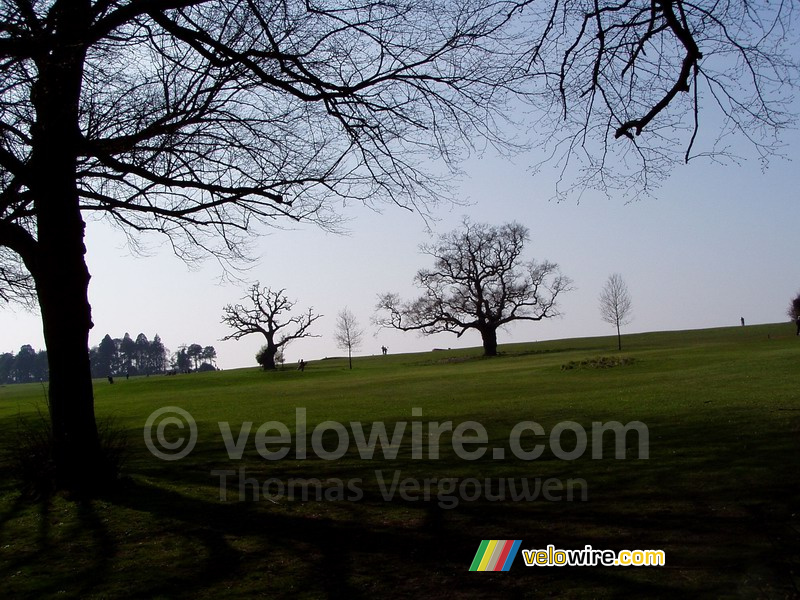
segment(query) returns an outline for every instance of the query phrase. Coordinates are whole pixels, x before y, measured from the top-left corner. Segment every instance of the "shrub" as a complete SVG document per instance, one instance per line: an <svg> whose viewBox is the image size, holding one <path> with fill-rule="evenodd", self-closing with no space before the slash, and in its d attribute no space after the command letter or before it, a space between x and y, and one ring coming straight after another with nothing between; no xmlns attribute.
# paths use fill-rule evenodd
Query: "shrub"
<svg viewBox="0 0 800 600"><path fill-rule="evenodd" d="M629 357L596 357L598 358L587 359L580 361L571 361L561 366L562 370L582 369L587 368L602 369L630 365L635 363L636 359Z"/></svg>

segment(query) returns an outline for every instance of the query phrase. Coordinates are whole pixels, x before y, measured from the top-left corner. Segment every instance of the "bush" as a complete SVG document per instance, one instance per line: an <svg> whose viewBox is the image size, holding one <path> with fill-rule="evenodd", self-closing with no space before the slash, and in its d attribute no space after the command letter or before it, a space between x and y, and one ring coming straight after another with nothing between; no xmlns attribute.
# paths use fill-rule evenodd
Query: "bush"
<svg viewBox="0 0 800 600"><path fill-rule="evenodd" d="M587 368L602 369L630 365L635 363L636 359L629 357L596 357L598 358L587 359L580 361L571 361L561 366L562 370L582 369Z"/></svg>

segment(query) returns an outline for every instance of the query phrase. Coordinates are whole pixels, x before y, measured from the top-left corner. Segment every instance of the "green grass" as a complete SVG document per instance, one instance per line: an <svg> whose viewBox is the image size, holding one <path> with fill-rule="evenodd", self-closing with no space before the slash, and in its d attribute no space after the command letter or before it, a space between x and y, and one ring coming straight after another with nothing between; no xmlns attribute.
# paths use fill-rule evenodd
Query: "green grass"
<svg viewBox="0 0 800 600"><path fill-rule="evenodd" d="M323 598L621 597L792 597L798 595L800 559L800 344L790 323L720 329L625 336L621 353L612 337L501 346L502 357L483 359L475 349L356 359L350 372L343 358L312 362L305 371L261 372L255 369L95 383L97 414L114 418L130 435L126 476L121 489L88 503L57 496L42 503L21 499L5 458L0 493L0 578L7 597L110 598L214 598L218 597ZM626 460L615 460L612 437L603 438L604 460L592 460L590 449L576 461L559 460L549 447L536 461L492 460L490 450L481 460L463 461L452 450L449 434L442 435L439 459L413 459L408 430L395 460L361 460L353 442L344 458L327 462L312 455L311 430L324 420L363 422L367 434L373 421L384 421L390 434L397 422L480 422L488 429L488 448L508 447L508 433L519 421L537 421L548 433L558 422L575 421L590 432L594 421L643 421L650 431L649 460L636 460L637 443L629 436ZM402 478L534 478L584 479L589 493L587 501L473 501L442 509L434 491L431 501L383 501L375 471L390 479L399 470ZM526 568L518 556L510 573L469 573L468 568L482 539L523 539L522 548L536 548L665 549L666 568ZM237 488L222 502L213 469L243 469L256 480L305 478L359 480L360 501L239 501ZM161 462L147 451L141 431L150 412L168 404L190 411L199 426L198 444L186 459ZM298 460L293 451L282 461L264 461L252 441L259 424L280 420L293 432L297 407L307 409L309 459ZM13 445L19 419L32 417L44 401L42 385L0 387L0 439ZM254 423L242 461L228 458L217 422L229 422L235 439L243 422ZM322 442L333 450L338 437L330 431ZM576 440L564 434L564 449L571 449ZM598 361L616 368L592 368Z"/></svg>

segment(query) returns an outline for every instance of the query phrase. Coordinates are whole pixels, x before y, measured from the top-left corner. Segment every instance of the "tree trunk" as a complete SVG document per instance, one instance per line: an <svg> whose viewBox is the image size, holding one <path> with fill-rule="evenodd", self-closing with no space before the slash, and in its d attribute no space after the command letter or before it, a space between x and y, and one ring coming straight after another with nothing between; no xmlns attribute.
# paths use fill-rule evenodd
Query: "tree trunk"
<svg viewBox="0 0 800 600"><path fill-rule="evenodd" d="M618 343L618 350L622 351L621 350L621 338L620 327L619 323L617 323Z"/></svg>
<svg viewBox="0 0 800 600"><path fill-rule="evenodd" d="M348 347L349 368L351 371L352 369L352 349Z"/></svg>
<svg viewBox="0 0 800 600"><path fill-rule="evenodd" d="M481 330L482 340L484 352L484 356L497 356L497 339L496 328L489 328L487 329Z"/></svg>
<svg viewBox="0 0 800 600"><path fill-rule="evenodd" d="M262 368L266 371L276 370L275 356L276 356L278 349L277 347L268 344L265 352L263 356Z"/></svg>
<svg viewBox="0 0 800 600"><path fill-rule="evenodd" d="M91 325L91 311L87 296L89 276L82 251L75 248L76 243L82 247L82 228L77 233L73 227L63 226L54 238L40 235L40 257L43 263L36 278L37 289L49 364L49 404L52 426L57 483L58 487L86 490L105 480L106 476L96 425L88 346L88 336Z"/></svg>
<svg viewBox="0 0 800 600"><path fill-rule="evenodd" d="M79 122L79 103L85 55L80 36L88 19L88 0L77 0L70 2L61 1L54 11L58 41L51 52L36 59L39 77L32 89L32 100L36 112L29 168L31 175L29 184L37 213L37 239L34 275L41 313L49 366L49 405L52 427L57 485L62 488L87 490L105 482L107 474L96 427L88 345L88 337L92 324L88 293L89 273L85 262L84 225L81 215L77 185L77 159L81 137Z"/></svg>

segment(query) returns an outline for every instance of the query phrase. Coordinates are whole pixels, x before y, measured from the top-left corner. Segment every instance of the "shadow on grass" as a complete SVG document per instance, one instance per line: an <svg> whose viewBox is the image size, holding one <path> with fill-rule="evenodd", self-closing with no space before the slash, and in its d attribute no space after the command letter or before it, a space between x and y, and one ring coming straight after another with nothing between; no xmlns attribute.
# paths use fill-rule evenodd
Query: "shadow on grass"
<svg viewBox="0 0 800 600"><path fill-rule="evenodd" d="M238 469L239 463L220 465L218 443L197 447L189 465L140 458L130 476L119 489L91 502L71 503L57 497L32 507L8 491L0 515L4 544L15 544L7 535L20 535L18 553L3 552L0 576L16 597L202 597L259 595L271 598L372 598L376 596L446 598L563 596L568 597L720 597L792 597L798 594L795 580L800 554L798 526L798 441L788 432L768 431L736 439L698 427L675 427L666 449L646 461L556 461L551 458L532 463L482 461L455 465L451 462L318 461L244 462L249 477L284 480L324 473L324 477L372 481L375 469L401 469L411 477L447 477L457 470L472 472L471 477L585 477L591 488L588 502L463 502L455 510L444 510L433 500L384 502L376 485L363 485L364 497L359 502L239 501L236 489L225 503L218 499L217 480L210 476L211 469ZM668 563L664 568L525 568L519 555L510 573L471 573L467 571L481 539L523 539L522 547L579 549L590 543L594 549L665 549Z"/></svg>

